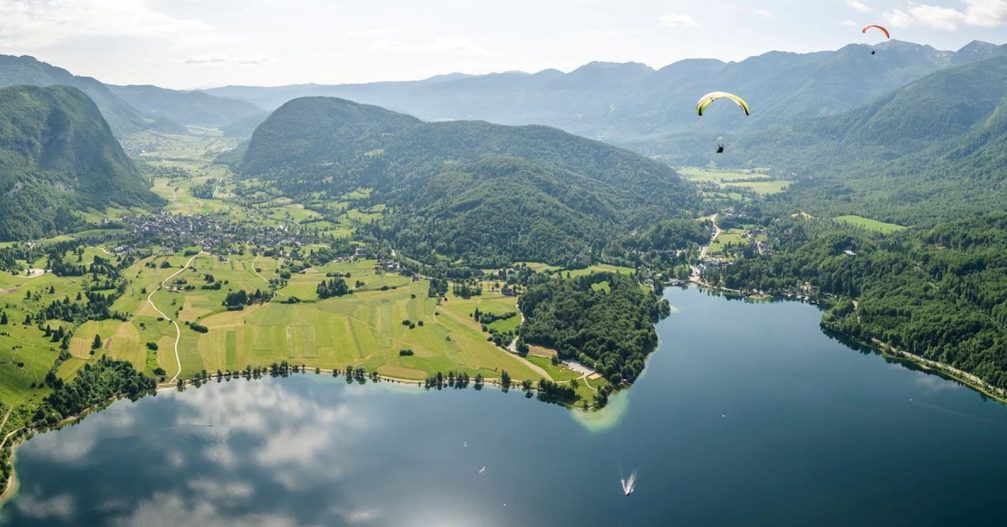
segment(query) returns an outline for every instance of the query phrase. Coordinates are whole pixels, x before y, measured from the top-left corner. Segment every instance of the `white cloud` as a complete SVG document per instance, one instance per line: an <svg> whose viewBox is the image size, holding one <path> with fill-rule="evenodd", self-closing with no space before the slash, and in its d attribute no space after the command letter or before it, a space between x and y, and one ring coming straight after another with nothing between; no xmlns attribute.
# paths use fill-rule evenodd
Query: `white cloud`
<svg viewBox="0 0 1007 527"><path fill-rule="evenodd" d="M840 25L850 27L860 27L860 24L859 24L855 21L848 19L840 23Z"/></svg>
<svg viewBox="0 0 1007 527"><path fill-rule="evenodd" d="M351 525L360 525L374 522L380 515L380 511L373 509L349 509L339 506L335 506L329 511L333 514L341 517L346 524Z"/></svg>
<svg viewBox="0 0 1007 527"><path fill-rule="evenodd" d="M140 502L134 510L126 516L118 519L115 524L124 526L165 527L181 525L199 525L203 527L220 527L238 525L253 525L269 527L293 527L299 524L296 521L279 513L273 514L268 513L239 515L233 515L219 510L217 506L208 501L186 499L176 494L156 493L148 500Z"/></svg>
<svg viewBox="0 0 1007 527"><path fill-rule="evenodd" d="M965 0L965 7L961 10L947 7L925 4L918 5L910 4L908 11L915 23L941 30L953 31L961 26L988 27L995 27L1007 24L1007 0Z"/></svg>
<svg viewBox="0 0 1007 527"><path fill-rule="evenodd" d="M694 27L699 25L695 19L688 14L674 13L672 14L665 15L660 18L662 26L671 28L678 27Z"/></svg>
<svg viewBox="0 0 1007 527"><path fill-rule="evenodd" d="M758 15L764 18L772 18L773 16L772 12L766 9L759 9L756 11Z"/></svg>
<svg viewBox="0 0 1007 527"><path fill-rule="evenodd" d="M0 0L0 39L6 47L27 47L53 44L84 37L132 37L143 38L160 37L193 38L197 43L217 40L210 27L203 22L174 17L158 11L152 6L150 0L75 0L71 1L51 0Z"/></svg>
<svg viewBox="0 0 1007 527"><path fill-rule="evenodd" d="M892 9L894 10L887 11L882 15L889 25L898 28L903 28L907 27L913 23L913 17L908 13L900 9Z"/></svg>
<svg viewBox="0 0 1007 527"><path fill-rule="evenodd" d="M180 60L187 64L223 64L221 63L240 65L255 65L262 64L272 59L263 55L235 55L215 53L214 54L194 55Z"/></svg>
<svg viewBox="0 0 1007 527"><path fill-rule="evenodd" d="M399 29L396 27L384 27L382 28L376 28L354 31L346 33L347 36L357 38L364 37L385 36L398 33Z"/></svg>
<svg viewBox="0 0 1007 527"><path fill-rule="evenodd" d="M471 57L481 57L492 56L497 54L473 42L466 37L456 35L441 37L429 42L419 43L408 43L395 40L374 42L369 49L380 51L392 51L405 54L428 55L456 54Z"/></svg>
<svg viewBox="0 0 1007 527"><path fill-rule="evenodd" d="M40 520L58 519L67 522L72 518L76 507L74 498L67 494L61 494L50 497L42 497L33 492L21 495L15 503L20 513L29 518Z"/></svg>
<svg viewBox="0 0 1007 527"><path fill-rule="evenodd" d="M857 0L848 0L848 5L855 10L860 13L865 14L871 12L871 8L863 3Z"/></svg>

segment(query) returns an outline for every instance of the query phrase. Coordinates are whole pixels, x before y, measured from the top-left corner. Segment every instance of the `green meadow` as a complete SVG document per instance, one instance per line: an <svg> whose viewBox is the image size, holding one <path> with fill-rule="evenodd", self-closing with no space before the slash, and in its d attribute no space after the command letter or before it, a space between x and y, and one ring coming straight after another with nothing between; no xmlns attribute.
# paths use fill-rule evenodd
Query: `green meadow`
<svg viewBox="0 0 1007 527"><path fill-rule="evenodd" d="M907 229L907 227L900 225L878 221L873 219L855 215L846 215L833 218L835 221L861 228L867 230L887 234L901 231Z"/></svg>

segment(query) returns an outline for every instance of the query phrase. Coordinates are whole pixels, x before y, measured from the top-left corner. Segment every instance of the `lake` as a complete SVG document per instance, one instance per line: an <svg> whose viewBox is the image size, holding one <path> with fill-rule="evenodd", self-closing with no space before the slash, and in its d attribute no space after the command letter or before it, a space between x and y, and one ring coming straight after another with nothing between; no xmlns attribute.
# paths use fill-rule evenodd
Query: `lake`
<svg viewBox="0 0 1007 527"><path fill-rule="evenodd" d="M799 303L751 304L692 289L667 290L674 314L659 324L660 345L635 387L616 396L607 410L590 416L494 389L429 392L388 383L347 386L344 379L311 374L249 382L238 380L116 404L74 426L35 437L17 449L20 494L0 511L0 525L392 525L396 526L613 525L895 525L1002 524L1007 507L1001 486L1007 476L1007 408L955 383L850 348L820 332L818 309ZM638 469L636 493L624 497L618 480Z"/></svg>

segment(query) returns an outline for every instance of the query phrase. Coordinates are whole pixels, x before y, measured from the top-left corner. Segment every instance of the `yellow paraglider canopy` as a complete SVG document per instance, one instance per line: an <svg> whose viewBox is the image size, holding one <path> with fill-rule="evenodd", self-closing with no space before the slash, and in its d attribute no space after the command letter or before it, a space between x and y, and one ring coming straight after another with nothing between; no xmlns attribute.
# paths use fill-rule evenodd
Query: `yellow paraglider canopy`
<svg viewBox="0 0 1007 527"><path fill-rule="evenodd" d="M750 108L748 104L745 100L738 96L730 93L717 91L705 95L698 101L696 109L699 116L703 116L707 107L715 101L724 98L729 99L736 103L744 112L746 116L750 114Z"/></svg>

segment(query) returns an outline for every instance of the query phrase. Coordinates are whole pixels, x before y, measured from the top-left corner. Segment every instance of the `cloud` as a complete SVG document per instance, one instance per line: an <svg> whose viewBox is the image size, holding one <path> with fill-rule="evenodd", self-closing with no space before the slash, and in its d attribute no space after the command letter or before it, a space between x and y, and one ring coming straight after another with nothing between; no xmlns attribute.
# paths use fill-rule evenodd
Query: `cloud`
<svg viewBox="0 0 1007 527"><path fill-rule="evenodd" d="M965 7L961 10L947 7L925 4L916 5L911 3L908 12L915 23L945 31L953 31L962 26L984 27L986 28L995 27L1007 24L1007 0L965 0Z"/></svg>
<svg viewBox="0 0 1007 527"><path fill-rule="evenodd" d="M699 25L695 19L689 15L677 13L665 15L660 18L661 26L670 28L681 27L694 27Z"/></svg>
<svg viewBox="0 0 1007 527"><path fill-rule="evenodd" d="M280 513L231 514L220 510L214 503L200 499L187 499L177 494L157 493L148 500L140 502L134 511L118 520L115 524L126 526L163 527L182 525L199 525L203 527L219 527L239 525L253 525L269 527L293 527L299 525L296 521Z"/></svg>
<svg viewBox="0 0 1007 527"><path fill-rule="evenodd" d="M892 9L894 10L887 11L882 15L889 25L898 28L903 28L907 27L913 23L913 17L908 13L900 9Z"/></svg>
<svg viewBox="0 0 1007 527"><path fill-rule="evenodd" d="M848 5L853 9L860 13L865 14L871 12L871 8L863 3L857 0L848 0Z"/></svg>
<svg viewBox="0 0 1007 527"><path fill-rule="evenodd" d="M46 498L32 492L21 495L15 503L20 513L25 516L37 520L57 519L66 522L72 518L75 510L75 501L73 497L67 494L61 494Z"/></svg>
<svg viewBox="0 0 1007 527"><path fill-rule="evenodd" d="M354 31L346 33L347 36L355 38L381 36L385 36L395 34L399 32L398 27L384 27L382 28L376 28Z"/></svg>
<svg viewBox="0 0 1007 527"><path fill-rule="evenodd" d="M773 16L772 12L766 9L758 9L756 12L758 15L764 18L772 18Z"/></svg>
<svg viewBox="0 0 1007 527"><path fill-rule="evenodd" d="M1007 0L964 0L962 9L929 4L918 4L911 2L903 8L896 8L885 12L881 15L893 27L903 28L915 25L946 31L954 31L963 26L989 28L1007 25Z"/></svg>
<svg viewBox="0 0 1007 527"><path fill-rule="evenodd" d="M84 37L132 37L141 38L162 37L193 38L198 42L215 41L217 37L209 26L203 22L171 16L155 9L150 0L76 0L70 1L0 0L0 41L7 47L28 47L49 45Z"/></svg>
<svg viewBox="0 0 1007 527"><path fill-rule="evenodd" d="M406 54L425 55L450 54L458 54L471 57L479 57L492 56L497 54L473 42L466 37L457 35L436 38L431 42L417 43L405 43L397 40L376 42L371 45L371 49L381 51L393 51Z"/></svg>
<svg viewBox="0 0 1007 527"><path fill-rule="evenodd" d="M271 58L263 55L252 55L238 56L227 54L208 54L206 55L198 55L187 57L180 60L185 63L193 65L212 64L256 65L265 63L271 60Z"/></svg>
<svg viewBox="0 0 1007 527"><path fill-rule="evenodd" d="M345 523L349 525L359 525L369 523L373 523L380 515L380 511L373 509L349 509L339 506L335 506L329 511L333 514L342 518Z"/></svg>

